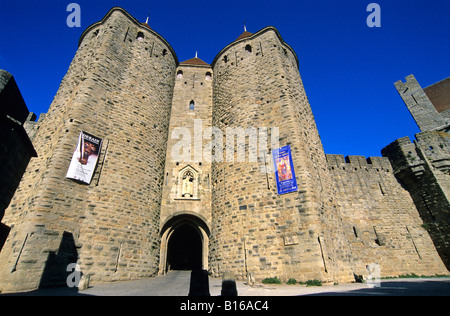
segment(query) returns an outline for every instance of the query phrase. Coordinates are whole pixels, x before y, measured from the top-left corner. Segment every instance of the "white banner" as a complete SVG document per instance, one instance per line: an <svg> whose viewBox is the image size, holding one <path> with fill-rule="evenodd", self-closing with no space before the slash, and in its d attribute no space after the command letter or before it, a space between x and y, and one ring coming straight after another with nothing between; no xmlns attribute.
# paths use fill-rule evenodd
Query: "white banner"
<svg viewBox="0 0 450 316"><path fill-rule="evenodd" d="M102 139L96 137L84 132L81 132L79 138L78 144L72 158L66 177L75 180L85 183L90 184L97 164L100 153L102 143Z"/></svg>

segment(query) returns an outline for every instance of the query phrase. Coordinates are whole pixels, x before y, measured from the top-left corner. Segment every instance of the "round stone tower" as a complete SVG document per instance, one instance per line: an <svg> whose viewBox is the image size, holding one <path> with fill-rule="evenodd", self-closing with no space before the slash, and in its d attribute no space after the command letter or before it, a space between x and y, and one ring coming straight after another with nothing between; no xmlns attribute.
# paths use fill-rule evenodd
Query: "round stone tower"
<svg viewBox="0 0 450 316"><path fill-rule="evenodd" d="M333 207L330 197L330 182L327 170L326 159L315 122L298 69L298 59L291 47L284 42L279 33L274 27L267 27L254 34L245 32L235 41L223 49L215 58L212 65L215 76L213 84L213 125L225 134L223 145L224 150L223 161L212 161L212 228L210 240L210 268L216 276L228 271L243 279L251 275L260 279L268 277L293 278L300 280L319 279L324 280L336 278L335 269L338 264L329 260L336 257L327 254L333 248L331 240L340 233L334 219L330 219ZM299 191L279 196L275 184L271 150L289 145L291 147L293 163ZM244 132L241 143L234 135ZM334 226L334 235L327 233ZM245 160L242 159L242 148L245 152ZM341 249L345 252L345 244Z"/></svg>
<svg viewBox="0 0 450 316"><path fill-rule="evenodd" d="M0 284L2 292L34 289L51 285L66 285L67 266L77 262L83 275L89 275L92 282L126 280L157 274L160 250L159 223L163 176L173 92L178 61L171 46L146 24L140 23L124 10L116 6L101 21L92 25L82 34L76 55L46 115L42 115L34 142L39 157L32 160L4 219L4 223L11 227L11 233L0 255ZM91 184L81 184L65 177L81 131L103 139L97 166Z"/></svg>

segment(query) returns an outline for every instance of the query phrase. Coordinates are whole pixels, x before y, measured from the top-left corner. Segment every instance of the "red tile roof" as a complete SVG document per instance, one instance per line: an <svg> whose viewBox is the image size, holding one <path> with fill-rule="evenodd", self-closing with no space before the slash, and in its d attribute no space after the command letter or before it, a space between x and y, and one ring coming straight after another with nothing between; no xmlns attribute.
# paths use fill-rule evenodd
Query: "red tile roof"
<svg viewBox="0 0 450 316"><path fill-rule="evenodd" d="M197 65L206 66L210 66L209 64L200 59L196 57L191 59L190 59L180 63L180 65Z"/></svg>
<svg viewBox="0 0 450 316"><path fill-rule="evenodd" d="M249 37L253 35L253 33L246 31L245 31L235 40L237 41L241 39Z"/></svg>

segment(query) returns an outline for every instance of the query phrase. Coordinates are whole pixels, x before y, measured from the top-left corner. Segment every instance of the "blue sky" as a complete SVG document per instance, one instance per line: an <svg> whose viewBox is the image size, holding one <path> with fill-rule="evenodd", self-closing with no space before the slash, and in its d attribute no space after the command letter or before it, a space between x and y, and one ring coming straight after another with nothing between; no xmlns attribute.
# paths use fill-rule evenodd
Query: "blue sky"
<svg viewBox="0 0 450 316"><path fill-rule="evenodd" d="M307 0L247 0L149 1L139 0L94 0L12 1L0 0L0 68L13 73L30 111L40 114L47 111L75 54L81 33L90 25L102 19L112 6L121 6L137 19L144 22L150 10L150 26L164 37L173 47L180 61L192 58L197 50L199 57L210 64L221 49L234 40L243 32L243 20L247 21L248 31L255 32L269 25L275 26L285 40L298 54L301 74L319 130L326 153L349 155L379 156L381 149L396 139L405 136L413 137L419 130L394 87L393 83L411 74L415 75L423 88L450 76L450 25L449 20L450 0ZM372 2L379 3L381 10L381 28L368 28L366 7ZM81 8L81 28L69 28L65 22L69 13L66 9L69 3L78 3Z"/></svg>

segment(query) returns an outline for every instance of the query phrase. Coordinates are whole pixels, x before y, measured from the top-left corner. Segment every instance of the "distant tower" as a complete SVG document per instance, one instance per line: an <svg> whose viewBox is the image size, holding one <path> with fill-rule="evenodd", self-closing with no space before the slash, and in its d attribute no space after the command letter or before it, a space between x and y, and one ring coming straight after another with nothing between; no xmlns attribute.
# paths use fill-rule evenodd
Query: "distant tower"
<svg viewBox="0 0 450 316"><path fill-rule="evenodd" d="M216 56L211 65L196 56L180 64L171 46L145 23L140 23L121 8L115 7L99 22L89 26L81 36L78 50L47 113L36 124L27 123L38 157L31 160L3 219L0 236L9 234L0 255L0 292L14 292L50 286L64 286L76 263L92 283L140 279L175 270L206 270L215 277L231 276L252 281L276 276L282 280L354 281L354 274L361 278L369 265L380 268L383 276L417 273L447 273L425 229L406 187L411 185L417 193L413 198L438 232L448 231L447 219L448 199L438 191L447 184L449 136L440 130L425 132L414 147L403 139L383 152L394 161L392 168L387 158L325 155L312 111L300 76L298 57L274 27L267 27L253 34L246 30ZM103 139L93 179L88 185L67 178L66 174L82 131ZM406 85L400 82L395 85L411 106L413 114L423 129L438 129L443 122L433 114L424 113L422 103L431 111L412 79L408 77ZM298 189L286 194L279 194L276 185L275 169L289 178L292 162ZM289 145L293 154L291 161L278 159L280 169L274 167L272 151ZM442 93L444 82L430 91L439 99L442 116L448 115L448 103ZM442 238L441 253L448 253L445 242ZM0 84L10 77L0 73ZM393 173L405 180L400 186ZM79 164L77 172L86 170ZM429 185L435 177L434 189Z"/></svg>
<svg viewBox="0 0 450 316"><path fill-rule="evenodd" d="M412 197L439 254L448 269L450 266L450 246L448 239L450 228L450 222L448 214L450 207L450 78L445 79L430 86L422 89L414 76L406 76L406 82L398 81L395 86L422 132L417 134L413 143L408 136L397 140L382 149L382 154L390 159L396 177L409 192Z"/></svg>
<svg viewBox="0 0 450 316"><path fill-rule="evenodd" d="M13 76L6 71L0 69L0 132L1 136L0 141L0 178L0 253L11 228L2 223L5 210L8 206L20 182L29 162L32 157L36 157L36 153L25 128L24 124L36 119L34 114L29 112Z"/></svg>
<svg viewBox="0 0 450 316"><path fill-rule="evenodd" d="M427 95L421 87L414 76L415 75L406 76L406 82L399 81L394 84L398 92L404 101L407 107L421 131L435 130L446 126L446 121L444 117L439 114Z"/></svg>
<svg viewBox="0 0 450 316"><path fill-rule="evenodd" d="M92 281L114 281L156 275L159 263L159 217L167 139L175 75L178 60L172 48L160 35L136 20L121 8L112 8L101 21L92 25L82 34L77 53L45 117L41 122L34 140L38 158L32 160L10 208L6 210L4 222L13 229L0 255L0 291L30 290L51 285L66 285L67 265L78 262L84 275L91 275ZM65 178L81 130L104 140L93 181L88 186Z"/></svg>

